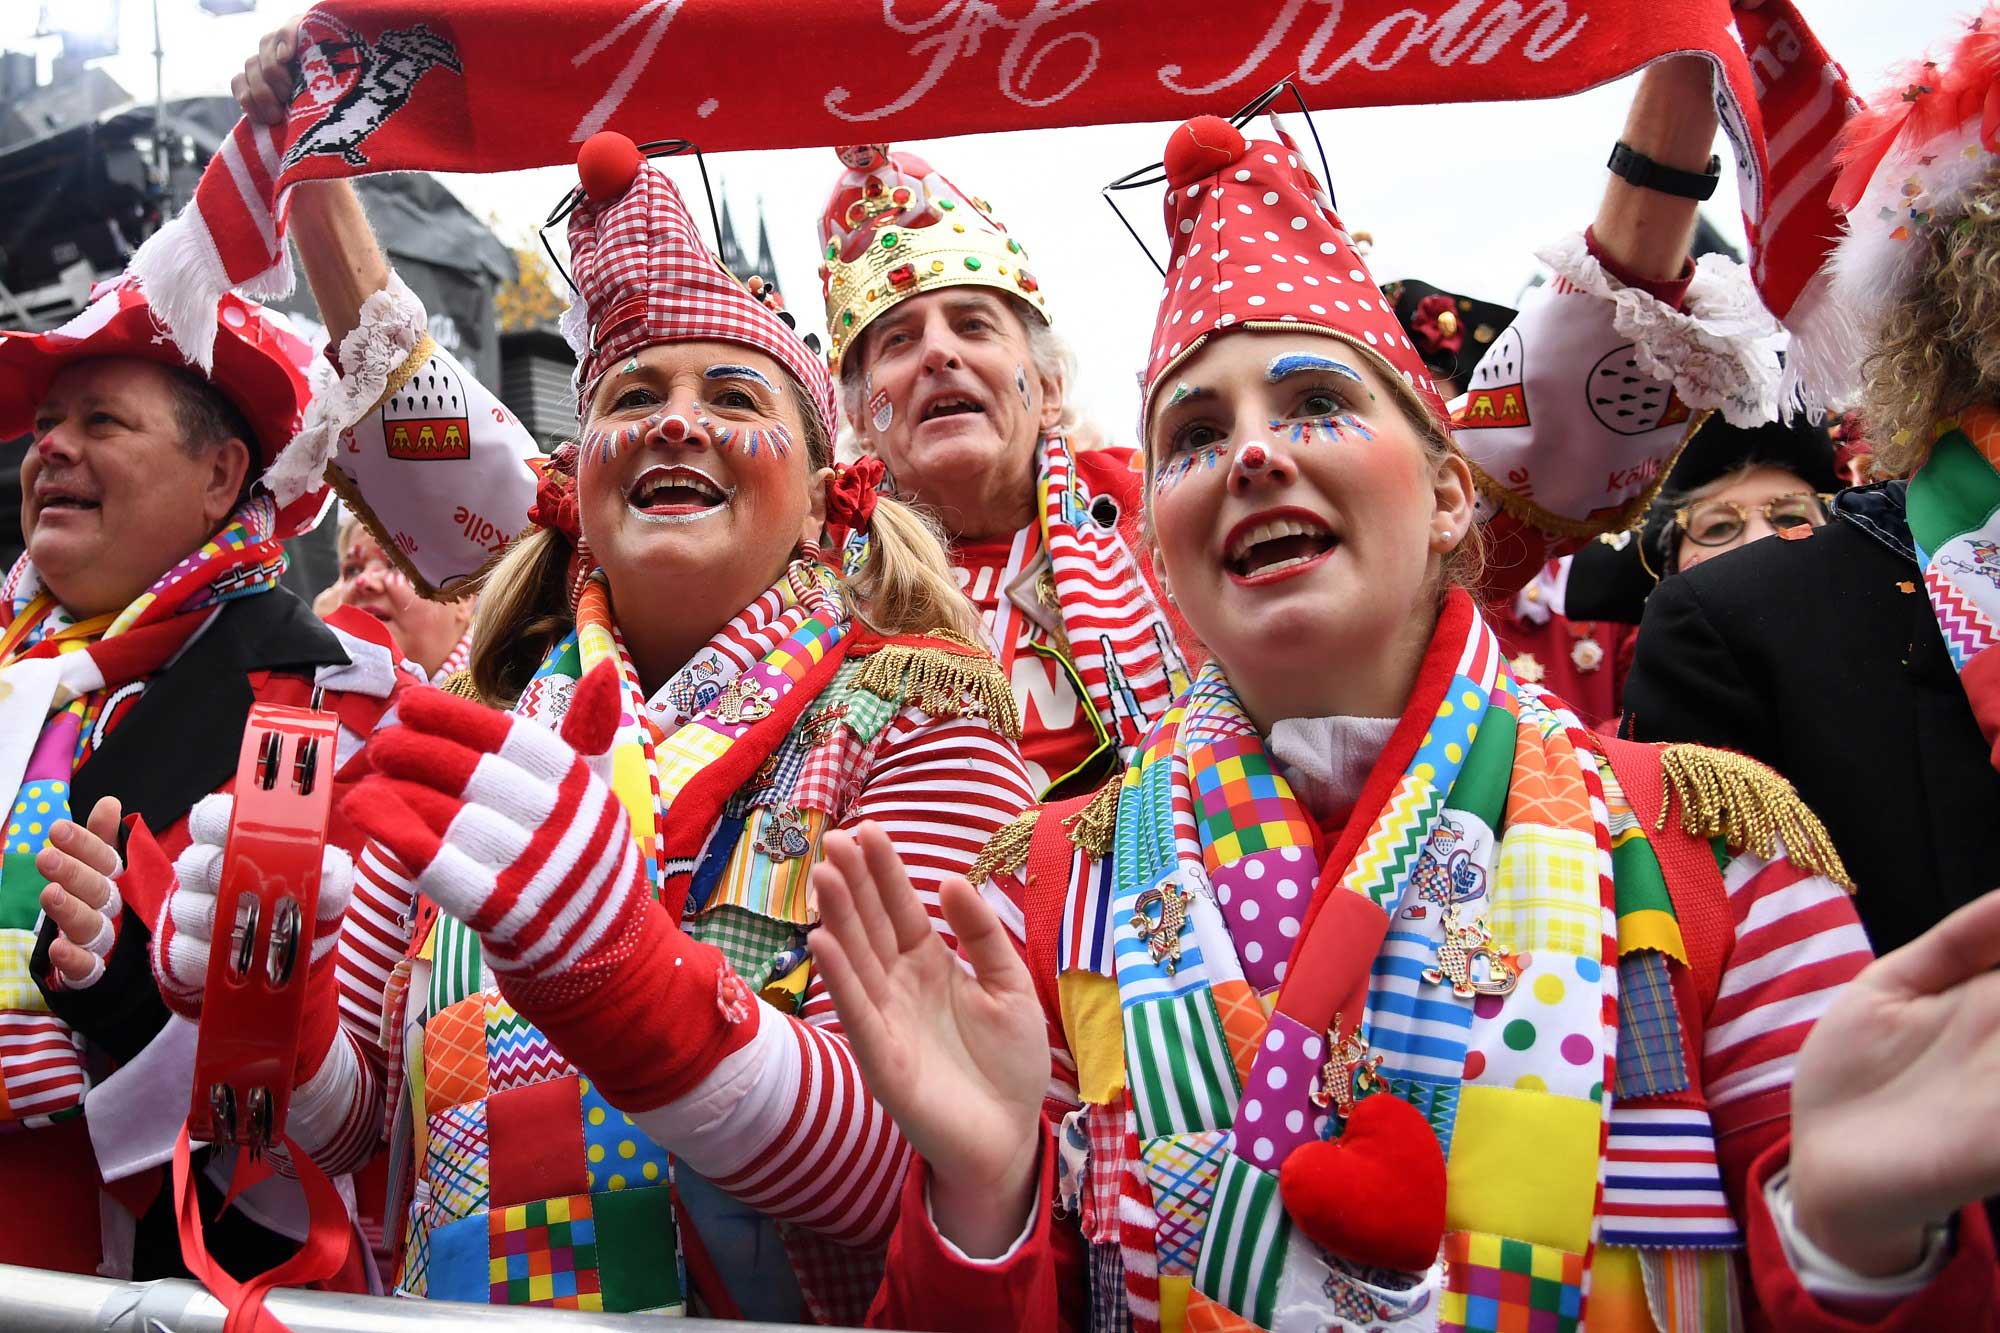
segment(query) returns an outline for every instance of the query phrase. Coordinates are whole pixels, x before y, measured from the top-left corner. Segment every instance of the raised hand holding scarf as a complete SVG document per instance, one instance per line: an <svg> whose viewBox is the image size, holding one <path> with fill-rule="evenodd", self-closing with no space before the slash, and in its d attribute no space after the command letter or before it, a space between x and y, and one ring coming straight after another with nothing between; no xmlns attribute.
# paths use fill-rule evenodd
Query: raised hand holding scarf
<svg viewBox="0 0 2000 1333"><path fill-rule="evenodd" d="M146 242L132 266L183 349L206 365L217 295L228 286L282 290L291 284L284 240L287 190L301 180L392 170L496 171L571 162L578 144L604 128L647 140L660 125L689 125L707 151L801 146L1085 124L1174 120L1229 108L1290 77L1313 108L1551 97L1581 92L1679 52L1710 52L1718 70L1718 104L1736 153L1761 295L1781 319L1816 306L1802 299L1833 235L1831 141L1851 108L1843 79L1789 0L1739 12L1723 0L1660 5L1550 5L1525 18L1502 7L1462 2L1431 17L1386 0L1310 12L1237 10L1197 0L1086 0L1012 19L984 6L942 6L916 16L897 7L822 2L793 17L816 33L813 44L771 46L756 96L746 96L730 62L709 59L774 21L750 0L695 4L578 0L557 12L471 0L325 0L304 19L299 93L282 128L240 123L206 171L189 212ZM866 70L873 88L856 93L845 75Z"/></svg>

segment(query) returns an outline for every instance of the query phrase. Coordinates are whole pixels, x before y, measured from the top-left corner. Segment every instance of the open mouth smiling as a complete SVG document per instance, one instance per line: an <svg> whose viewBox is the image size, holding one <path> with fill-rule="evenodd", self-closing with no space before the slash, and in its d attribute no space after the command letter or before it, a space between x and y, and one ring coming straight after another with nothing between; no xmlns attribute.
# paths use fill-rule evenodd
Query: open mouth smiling
<svg viewBox="0 0 2000 1333"><path fill-rule="evenodd" d="M1340 544L1339 538L1325 521L1307 511L1295 509L1256 515L1236 525L1224 543L1224 567L1231 577L1238 582L1255 584L1277 581L1304 572L1332 554Z"/></svg>
<svg viewBox="0 0 2000 1333"><path fill-rule="evenodd" d="M628 505L637 516L648 522L682 523L695 521L722 512L734 498L734 488L725 486L697 468L686 465L648 467L632 484L627 493Z"/></svg>

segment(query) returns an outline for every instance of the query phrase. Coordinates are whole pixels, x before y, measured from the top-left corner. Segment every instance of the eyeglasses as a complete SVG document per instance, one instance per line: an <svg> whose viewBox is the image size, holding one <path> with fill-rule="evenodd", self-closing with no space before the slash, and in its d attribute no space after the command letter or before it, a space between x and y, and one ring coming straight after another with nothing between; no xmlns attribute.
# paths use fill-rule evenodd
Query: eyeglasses
<svg viewBox="0 0 2000 1333"><path fill-rule="evenodd" d="M1774 497L1760 505L1746 507L1737 501L1719 498L1700 501L1674 511L1675 525L1696 545L1712 547L1728 545L1742 535L1752 515L1760 513L1774 530L1823 526L1827 520L1824 498L1816 493L1804 492Z"/></svg>

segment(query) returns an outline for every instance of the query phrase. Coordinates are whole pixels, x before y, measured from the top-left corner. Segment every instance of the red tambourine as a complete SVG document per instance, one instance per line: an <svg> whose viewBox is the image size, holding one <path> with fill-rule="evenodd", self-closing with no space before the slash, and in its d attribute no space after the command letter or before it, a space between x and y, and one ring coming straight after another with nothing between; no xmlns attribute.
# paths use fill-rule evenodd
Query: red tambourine
<svg viewBox="0 0 2000 1333"><path fill-rule="evenodd" d="M258 702L250 711L240 755L231 822L223 862L197 1048L187 1131L193 1140L239 1146L256 1158L280 1139L286 1120L308 985L322 859L333 795L338 726L335 713Z"/></svg>

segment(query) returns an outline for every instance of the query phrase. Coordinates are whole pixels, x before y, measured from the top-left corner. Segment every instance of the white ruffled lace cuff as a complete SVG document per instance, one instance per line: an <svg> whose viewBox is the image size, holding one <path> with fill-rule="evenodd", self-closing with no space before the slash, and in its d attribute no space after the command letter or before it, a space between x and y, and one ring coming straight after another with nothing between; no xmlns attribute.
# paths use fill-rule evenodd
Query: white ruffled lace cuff
<svg viewBox="0 0 2000 1333"><path fill-rule="evenodd" d="M265 482L282 508L317 487L333 455L340 434L369 414L388 392L391 376L410 359L426 335L427 315L422 304L392 270L387 285L364 301L356 327L343 338L339 350L340 374L319 357L312 368L313 396L300 431L279 454L265 474Z"/></svg>
<svg viewBox="0 0 2000 1333"><path fill-rule="evenodd" d="M1638 370L1672 383L1681 400L1694 410L1718 409L1729 423L1747 428L1778 418L1781 371L1779 351L1786 337L1781 326L1762 303L1746 269L1723 255L1705 255L1697 262L1683 310L1674 310L1644 291L1620 284L1589 251L1583 235L1577 232L1538 252L1536 257L1580 291L1611 302L1615 331L1633 341Z"/></svg>

